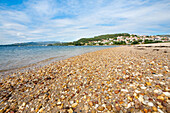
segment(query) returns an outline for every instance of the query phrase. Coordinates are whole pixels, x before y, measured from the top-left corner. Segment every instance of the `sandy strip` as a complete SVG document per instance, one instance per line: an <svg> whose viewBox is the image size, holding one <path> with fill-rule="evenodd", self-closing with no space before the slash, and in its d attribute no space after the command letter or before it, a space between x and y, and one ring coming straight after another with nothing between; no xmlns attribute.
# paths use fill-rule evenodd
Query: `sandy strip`
<svg viewBox="0 0 170 113"><path fill-rule="evenodd" d="M85 54L81 55L57 62L51 64L43 67L21 73L14 74L4 79L0 83L0 112L40 112L50 112L52 113L57 112L66 113L64 112L75 113L84 113L91 112L89 113L104 112L146 112L157 112L166 113L170 112L170 86L170 69L169 71L170 61L169 52L165 52L162 50L157 51L150 49L144 49L140 50L132 47L118 47L116 48L111 48Z"/></svg>

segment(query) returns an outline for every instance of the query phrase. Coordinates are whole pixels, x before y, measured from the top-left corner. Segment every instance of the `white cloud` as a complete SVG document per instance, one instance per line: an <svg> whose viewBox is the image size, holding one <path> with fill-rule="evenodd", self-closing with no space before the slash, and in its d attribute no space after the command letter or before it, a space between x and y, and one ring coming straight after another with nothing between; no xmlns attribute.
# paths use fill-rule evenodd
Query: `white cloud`
<svg viewBox="0 0 170 113"><path fill-rule="evenodd" d="M124 32L143 34L169 33L170 29L170 14L170 1L166 0L159 1L155 0L92 0L88 1L74 0L65 0L58 2L54 0L30 0L20 5L26 7L21 10L15 9L9 9L4 7L0 12L0 37L1 43L11 43L10 38L14 43L16 39L18 42L27 41L54 40L65 41L72 41L82 37L92 37L95 35Z"/></svg>
<svg viewBox="0 0 170 113"><path fill-rule="evenodd" d="M4 23L1 28L11 30L11 29L16 30L26 30L27 28L27 27L21 24L13 23Z"/></svg>
<svg viewBox="0 0 170 113"><path fill-rule="evenodd" d="M8 10L0 10L0 15L1 13L0 17L0 21L1 23L6 22L20 22L24 23L27 22L31 22L30 17L29 19L28 15L25 14L25 12L14 10L10 10L6 9Z"/></svg>
<svg viewBox="0 0 170 113"><path fill-rule="evenodd" d="M53 0L36 0L32 1L34 0L30 0L24 4L28 6L27 7L26 12L31 15L36 17L36 16L40 18L46 18L44 17L49 18L50 18L54 16L58 11L59 10L55 1ZM32 18L34 18L33 16Z"/></svg>

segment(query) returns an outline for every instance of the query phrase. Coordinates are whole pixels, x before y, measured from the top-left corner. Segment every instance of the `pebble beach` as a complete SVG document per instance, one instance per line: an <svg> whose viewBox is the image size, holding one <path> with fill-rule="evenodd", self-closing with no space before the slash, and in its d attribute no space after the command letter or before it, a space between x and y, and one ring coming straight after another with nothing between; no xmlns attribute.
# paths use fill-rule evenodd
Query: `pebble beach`
<svg viewBox="0 0 170 113"><path fill-rule="evenodd" d="M165 49L148 49L125 46L123 47L117 47L105 49L80 55L56 62L50 64L43 67L21 72L17 72L4 78L1 78L0 83L0 112L5 113L58 113L109 113L170 113L170 53L169 48Z"/></svg>

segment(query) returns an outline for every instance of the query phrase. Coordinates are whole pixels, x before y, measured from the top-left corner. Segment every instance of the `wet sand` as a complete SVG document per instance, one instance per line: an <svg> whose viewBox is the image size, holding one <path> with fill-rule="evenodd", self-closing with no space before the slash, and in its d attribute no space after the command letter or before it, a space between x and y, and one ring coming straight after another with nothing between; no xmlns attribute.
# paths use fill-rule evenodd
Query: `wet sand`
<svg viewBox="0 0 170 113"><path fill-rule="evenodd" d="M94 52L88 53L70 58L57 62L52 63L46 66L23 72L19 72L1 80L0 85L0 112L40 112L38 113L45 112L53 113L56 112L67 113L67 112L71 113L75 112L80 113L80 112L84 113L91 112L89 113L106 112L125 112L123 113L132 112L157 112L166 113L170 112L170 72L169 68L170 64L169 49L166 49L167 51L161 49L157 51L150 49L140 49L133 47L119 47L115 48L104 49Z"/></svg>

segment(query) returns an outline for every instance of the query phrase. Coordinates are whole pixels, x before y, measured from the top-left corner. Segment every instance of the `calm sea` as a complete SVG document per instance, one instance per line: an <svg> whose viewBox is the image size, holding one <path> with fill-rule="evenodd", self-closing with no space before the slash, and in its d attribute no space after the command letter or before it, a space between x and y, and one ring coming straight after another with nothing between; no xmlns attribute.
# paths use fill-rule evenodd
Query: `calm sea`
<svg viewBox="0 0 170 113"><path fill-rule="evenodd" d="M65 59L74 56L89 52L94 52L92 51L100 50L105 48L116 47L114 46L27 46L23 47L11 46L0 46L0 72L4 71L5 70L10 70L19 68L33 64L43 61L55 61ZM50 59L51 60L46 60L46 59Z"/></svg>

